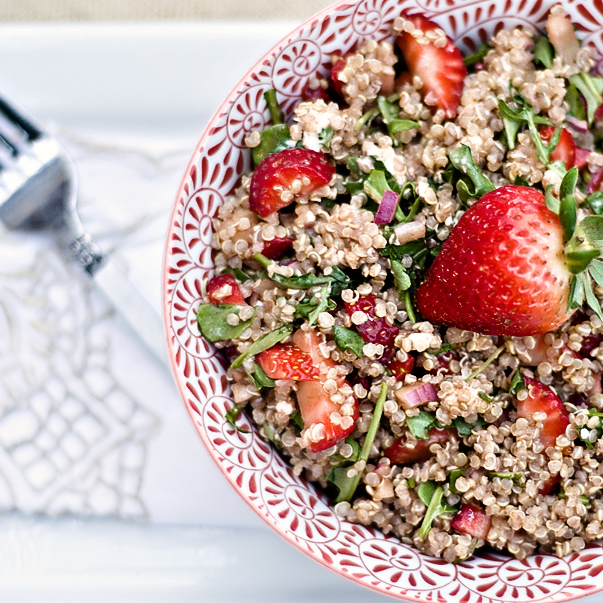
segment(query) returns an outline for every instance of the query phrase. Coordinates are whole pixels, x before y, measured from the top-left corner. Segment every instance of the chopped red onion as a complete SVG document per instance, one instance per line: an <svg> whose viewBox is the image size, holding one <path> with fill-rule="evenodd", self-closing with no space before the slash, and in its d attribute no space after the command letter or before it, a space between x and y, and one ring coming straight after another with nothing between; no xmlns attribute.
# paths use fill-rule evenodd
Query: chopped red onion
<svg viewBox="0 0 603 603"><path fill-rule="evenodd" d="M589 157L592 151L588 149L585 149L580 147L576 147L575 152L574 165L579 169L581 169L587 165Z"/></svg>
<svg viewBox="0 0 603 603"><path fill-rule="evenodd" d="M402 245L408 242L423 238L426 236L426 228L424 223L416 221L406 223L400 224L394 228L394 232L399 245Z"/></svg>
<svg viewBox="0 0 603 603"><path fill-rule="evenodd" d="M395 391L395 397L402 407L406 410L422 405L429 402L438 400L437 392L433 384L424 382L420 382L403 387Z"/></svg>
<svg viewBox="0 0 603 603"><path fill-rule="evenodd" d="M596 191L600 190L601 183L603 182L603 167L601 167L593 174L591 179L587 185L587 194L591 194Z"/></svg>
<svg viewBox="0 0 603 603"><path fill-rule="evenodd" d="M400 195L391 190L385 190L374 219L375 224L381 225L390 223L394 217L397 208Z"/></svg>
<svg viewBox="0 0 603 603"><path fill-rule="evenodd" d="M583 133L588 133L588 125L586 120L581 120L574 117L570 115L567 115L566 118L567 123L570 127L578 132Z"/></svg>

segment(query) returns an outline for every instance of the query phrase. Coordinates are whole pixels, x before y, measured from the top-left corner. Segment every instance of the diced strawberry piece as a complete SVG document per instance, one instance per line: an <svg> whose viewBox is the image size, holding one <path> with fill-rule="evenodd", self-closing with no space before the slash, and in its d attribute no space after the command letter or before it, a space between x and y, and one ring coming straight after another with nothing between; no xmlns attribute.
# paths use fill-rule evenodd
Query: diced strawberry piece
<svg viewBox="0 0 603 603"><path fill-rule="evenodd" d="M573 165L579 169L583 168L587 165L589 157L592 151L580 147L576 147L575 152L575 157Z"/></svg>
<svg viewBox="0 0 603 603"><path fill-rule="evenodd" d="M212 277L208 282L206 287L208 296L209 303L218 304L248 305L243 296L236 280L233 275L227 273Z"/></svg>
<svg viewBox="0 0 603 603"><path fill-rule="evenodd" d="M569 423L569 414L562 401L552 389L539 381L526 376L523 377L528 391L528 396L523 400L517 400L517 414L518 418L530 418L537 412L542 412L546 414L546 418L542 421L543 427L539 436L540 440L545 448L554 447L558 436L564 434Z"/></svg>
<svg viewBox="0 0 603 603"><path fill-rule="evenodd" d="M293 344L278 344L256 355L255 359L257 363L268 376L273 379L279 379L301 381L310 381L319 379L319 371L312 361L312 357Z"/></svg>
<svg viewBox="0 0 603 603"><path fill-rule="evenodd" d="M252 211L264 217L289 205L296 198L307 198L318 189L329 184L335 173L335 169L323 153L301 148L293 148L271 154L264 158L251 177L249 197L249 206Z"/></svg>
<svg viewBox="0 0 603 603"><path fill-rule="evenodd" d="M518 186L504 186L486 194L465 212L444 243L440 252L432 263L425 280L418 288L416 297L418 310L427 319L436 324L450 326L490 335L534 335L555 330L569 318L572 312L568 308L571 275L564 259L565 244L563 230L559 217L546 206L544 195L533 188Z"/></svg>
<svg viewBox="0 0 603 603"><path fill-rule="evenodd" d="M590 358L591 352L600 346L603 341L603 335L598 333L596 334L589 335L583 338L581 347L580 354L583 358Z"/></svg>
<svg viewBox="0 0 603 603"><path fill-rule="evenodd" d="M302 89L301 94L304 101L312 102L316 102L318 100L323 100L326 102L330 101L328 93L325 89L320 86L313 88L307 82Z"/></svg>
<svg viewBox="0 0 603 603"><path fill-rule="evenodd" d="M347 62L347 58L350 56L349 53L344 55L337 58L333 64L331 70L331 78L335 91L341 96L343 96L343 86L346 84L339 79L339 75L345 67Z"/></svg>
<svg viewBox="0 0 603 603"><path fill-rule="evenodd" d="M346 310L351 317L354 312L363 311L368 318L361 324L356 324L356 327L363 338L367 343L381 344L386 348L390 347L399 333L399 328L395 325L388 323L385 317L377 317L375 312L376 302L376 298L374 294L361 297L356 302L345 302Z"/></svg>
<svg viewBox="0 0 603 603"><path fill-rule="evenodd" d="M264 242L262 253L264 256L271 260L279 260L293 247L293 239L288 237L276 237L271 240Z"/></svg>
<svg viewBox="0 0 603 603"><path fill-rule="evenodd" d="M392 361L387 367L392 375L399 381L404 381L405 376L411 373L413 369L415 364L415 359L413 355L408 354L407 360L403 362L398 360Z"/></svg>
<svg viewBox="0 0 603 603"><path fill-rule="evenodd" d="M594 115L594 122L596 122L602 118L603 118L603 102L597 109Z"/></svg>
<svg viewBox="0 0 603 603"><path fill-rule="evenodd" d="M318 368L320 375L318 380L310 381L300 381L297 390L297 399L304 426L308 428L315 424L322 424L324 428L324 433L320 440L312 443L310 447L313 453L327 449L346 437L354 430L355 424L359 417L358 400L353 396L353 413L351 418L341 417L341 404L332 401L331 396L326 393L323 388L327 371L338 365L330 358L325 358L320 352L319 347L322 342L321 336L315 331L304 331L300 329L293 335L293 341L300 349L311 357L314 366ZM338 377L336 381L339 388L350 384L342 377ZM338 414L341 418L340 420L333 420Z"/></svg>
<svg viewBox="0 0 603 603"><path fill-rule="evenodd" d="M418 462L422 462L434 456L429 447L434 444L444 445L449 439L457 434L456 430L451 428L441 429L431 428L428 433L430 440L417 440L417 445L411 448L407 444L405 437L395 440L393 444L384 450L384 454L395 464L409 464Z"/></svg>
<svg viewBox="0 0 603 603"><path fill-rule="evenodd" d="M467 71L461 53L450 38L446 36L446 44L442 47L438 47L432 41L422 45L411 33L404 31L397 37L397 43L403 55L412 77L419 76L423 83L422 91L425 103L443 110L448 118L455 118L459 104ZM403 15L406 20L411 22L413 26L424 34L434 31L441 31L440 27L422 15L415 15L411 16Z"/></svg>
<svg viewBox="0 0 603 603"><path fill-rule="evenodd" d="M443 374L448 374L451 372L450 367L450 363L454 360L458 362L460 359L459 353L455 350L449 350L436 355L436 363L434 367L430 372L433 373Z"/></svg>
<svg viewBox="0 0 603 603"><path fill-rule="evenodd" d="M484 540L486 539L491 526L491 517L487 515L484 510L476 506L469 504L464 504L460 510L452 519L450 524L452 528L456 530Z"/></svg>
<svg viewBox="0 0 603 603"><path fill-rule="evenodd" d="M550 155L550 161L562 161L568 170L574 165L576 150L576 146L571 134L566 128L562 128L558 144ZM539 132L543 142L548 143L550 140L556 128L552 126L544 126Z"/></svg>
<svg viewBox="0 0 603 603"><path fill-rule="evenodd" d="M539 490L538 493L544 496L548 495L561 480L561 476L558 474L551 476L543 485Z"/></svg>

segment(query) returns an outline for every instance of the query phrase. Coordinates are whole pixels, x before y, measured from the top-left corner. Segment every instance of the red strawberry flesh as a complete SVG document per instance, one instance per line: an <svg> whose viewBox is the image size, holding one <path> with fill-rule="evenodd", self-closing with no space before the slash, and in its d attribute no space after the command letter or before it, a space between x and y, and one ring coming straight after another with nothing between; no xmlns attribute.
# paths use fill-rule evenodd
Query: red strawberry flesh
<svg viewBox="0 0 603 603"><path fill-rule="evenodd" d="M316 331L304 331L300 329L293 335L293 343L310 357L314 365L319 370L319 379L312 381L300 381L297 387L297 399L304 426L308 428L316 424L322 424L324 428L324 435L319 441L310 443L311 452L317 452L327 449L346 437L354 430L355 424L359 417L358 402L354 396L352 422L345 429L340 422L333 421L333 415L339 414L342 409L341 405L333 401L324 389L327 371L337 365L332 359L326 358L321 354L319 349L322 339ZM339 388L349 383L340 377L335 380Z"/></svg>
<svg viewBox="0 0 603 603"><path fill-rule="evenodd" d="M319 379L319 369L313 364L311 355L304 352L296 346L291 344L278 344L256 355L255 360L269 378L276 379L303 381L310 381Z"/></svg>
<svg viewBox="0 0 603 603"><path fill-rule="evenodd" d="M543 427L539 435L540 440L544 446L545 450L549 447L554 447L556 442L557 437L564 434L569 423L569 414L562 401L552 389L539 381L526 376L523 377L527 388L528 394L527 398L517 401L517 416L521 418L532 418L534 413L541 412L546 414L546 418L542 421Z"/></svg>
<svg viewBox="0 0 603 603"><path fill-rule="evenodd" d="M440 430L433 428L428 431L429 440L419 439L414 447L409 447L405 438L398 438L394 443L384 450L384 455L390 459L393 464L409 464L418 462L422 462L434 456L429 447L434 444L444 445L449 439L457 434L456 430L449 428Z"/></svg>
<svg viewBox="0 0 603 603"><path fill-rule="evenodd" d="M561 326L571 316L567 311L570 274L565 262L563 230L558 216L546 207L544 195L535 189L517 186L506 186L486 194L466 211L443 245L417 292L417 307L425 318L437 324L456 327L485 334L522 336L550 332Z"/></svg>
<svg viewBox="0 0 603 603"><path fill-rule="evenodd" d="M292 249L293 243L293 239L288 237L276 237L269 241L265 241L263 247L262 254L270 260L279 260L283 258L290 249Z"/></svg>
<svg viewBox="0 0 603 603"><path fill-rule="evenodd" d="M299 148L295 148L268 155L260 164L253 174L251 179L249 197L249 208L263 218L289 205L295 198L302 197L307 198L318 189L329 184L334 176L335 169L323 154L315 151Z"/></svg>
<svg viewBox="0 0 603 603"><path fill-rule="evenodd" d="M243 296L236 280L233 275L227 273L215 276L208 281L206 289L207 289L208 299L210 303L217 304L248 305Z"/></svg>
<svg viewBox="0 0 603 603"><path fill-rule="evenodd" d="M392 361L387 367L391 374L395 377L397 381L404 381L405 376L411 373L414 367L415 361L415 357L409 354L406 361L402 362L403 361L396 360Z"/></svg>
<svg viewBox="0 0 603 603"><path fill-rule="evenodd" d="M576 145L571 134L566 128L562 128L561 131L558 143L550 155L549 159L552 161L560 161L564 162L566 169L570 169L575 163L576 151ZM543 141L548 144L555 130L555 126L544 126L539 132L539 133Z"/></svg>
<svg viewBox="0 0 603 603"><path fill-rule="evenodd" d="M376 298L374 294L361 297L356 302L345 302L347 312L351 316L356 312L363 312L367 315L367 320L360 324L355 324L356 328L367 343L381 344L386 348L392 345L399 332L399 328L387 322L386 317L377 317L375 310L376 304Z"/></svg>
<svg viewBox="0 0 603 603"><path fill-rule="evenodd" d="M460 510L452 519L450 524L452 528L456 530L484 540L486 539L491 526L491 517L487 515L484 510L476 506L469 504L464 504Z"/></svg>
<svg viewBox="0 0 603 603"><path fill-rule="evenodd" d="M434 105L443 110L448 118L455 118L459 104L467 71L461 53L448 36L443 47L439 47L433 42L422 44L410 32L404 31L397 37L397 43L403 55L412 77L419 76L423 83L421 91L426 104ZM405 19L413 24L415 29L419 30L424 34L442 29L422 15L404 16Z"/></svg>

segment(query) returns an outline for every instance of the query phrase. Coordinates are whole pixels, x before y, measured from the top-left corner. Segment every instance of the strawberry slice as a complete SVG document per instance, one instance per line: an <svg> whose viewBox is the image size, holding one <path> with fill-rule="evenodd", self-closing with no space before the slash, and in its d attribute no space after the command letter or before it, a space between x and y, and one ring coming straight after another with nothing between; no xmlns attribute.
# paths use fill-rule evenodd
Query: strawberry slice
<svg viewBox="0 0 603 603"><path fill-rule="evenodd" d="M405 376L411 373L413 369L415 364L415 357L409 354L407 360L403 362L396 360L392 361L387 367L391 374L399 381L404 381Z"/></svg>
<svg viewBox="0 0 603 603"><path fill-rule="evenodd" d="M440 48L432 41L422 44L409 32L404 31L397 37L397 44L403 55L412 77L419 76L423 82L422 91L425 103L443 110L448 118L455 118L459 104L467 71L461 53L450 38L446 36L444 45ZM403 15L406 20L411 22L416 30L420 30L424 35L433 31L442 31L440 27L422 15L415 15L411 16Z"/></svg>
<svg viewBox="0 0 603 603"><path fill-rule="evenodd" d="M486 194L465 212L430 267L426 279L417 290L417 307L425 318L436 324L452 326L484 334L524 336L554 331L569 318L568 305L570 273L564 259L564 236L559 217L546 207L544 195L535 189L517 186L506 186Z"/></svg>
<svg viewBox="0 0 603 603"><path fill-rule="evenodd" d="M548 495L553 489L561 480L561 476L558 474L551 476L543 485L538 492L544 496Z"/></svg>
<svg viewBox="0 0 603 603"><path fill-rule="evenodd" d="M319 379L319 371L312 361L312 357L293 344L277 344L271 348L260 353L255 358L257 363L268 376L273 379L279 379L301 381L309 381Z"/></svg>
<svg viewBox="0 0 603 603"><path fill-rule="evenodd" d="M307 198L318 189L329 184L335 173L335 169L322 153L302 148L293 148L271 154L264 158L251 177L249 197L249 208L263 218L287 206L296 198Z"/></svg>
<svg viewBox="0 0 603 603"><path fill-rule="evenodd" d="M208 282L206 287L208 296L209 303L218 304L248 305L242 294L238 284L233 275L227 273L212 277Z"/></svg>
<svg viewBox="0 0 603 603"><path fill-rule="evenodd" d="M392 346L394 341L400 330L397 326L388 323L385 317L377 317L375 312L376 302L376 298L374 294L361 297L356 302L345 302L346 310L350 316L359 311L363 312L367 315L367 320L361 324L355 325L360 334L367 343L381 344L386 348Z"/></svg>
<svg viewBox="0 0 603 603"><path fill-rule="evenodd" d="M460 510L452 519L450 524L452 528L456 530L484 540L486 539L491 526L491 517L487 515L484 510L476 506L469 504L464 504Z"/></svg>
<svg viewBox="0 0 603 603"><path fill-rule="evenodd" d="M451 428L441 429L433 428L428 431L429 440L417 440L417 445L411 448L407 445L406 438L398 438L394 443L384 450L384 454L395 464L409 464L418 462L422 462L430 458L434 455L430 450L430 446L437 443L443 445L452 437L457 434L456 430Z"/></svg>
<svg viewBox="0 0 603 603"><path fill-rule="evenodd" d="M315 88L310 86L308 82L301 90L302 100L310 102L315 102L318 100L324 100L325 102L329 102L329 96L327 91L320 86Z"/></svg>
<svg viewBox="0 0 603 603"><path fill-rule="evenodd" d="M552 389L539 381L526 376L524 376L524 381L528 390L528 395L526 399L517 401L517 416L524 418L531 418L534 413L539 412L544 412L547 418L542 421L543 427L539 436L540 440L545 448L554 447L558 436L564 434L569 423L569 414L562 401Z"/></svg>
<svg viewBox="0 0 603 603"><path fill-rule="evenodd" d="M566 128L562 128L558 144L550 155L550 161L563 161L567 170L568 170L575 165L576 151L576 145L571 134ZM540 129L539 133L544 143L548 144L555 130L555 126L546 126Z"/></svg>
<svg viewBox="0 0 603 603"><path fill-rule="evenodd" d="M279 260L293 247L293 239L288 237L276 237L271 240L264 242L262 253L264 256L271 260Z"/></svg>
<svg viewBox="0 0 603 603"><path fill-rule="evenodd" d="M343 88L345 83L338 78L340 74L346 66L347 60L350 55L350 52L337 58L333 64L331 70L331 79L333 83L333 87L339 96L343 96Z"/></svg>
<svg viewBox="0 0 603 603"><path fill-rule="evenodd" d="M319 346L322 342L321 336L315 331L304 331L300 329L294 334L293 339L294 344L311 357L314 366L319 368L320 376L319 380L309 381L300 381L297 390L297 399L304 426L309 427L315 424L322 424L324 428L323 437L317 442L313 442L310 447L313 453L327 449L346 437L354 430L355 424L359 417L358 401L354 398L353 414L348 420L345 416L338 420L334 420L340 414L341 406L337 403L332 401L330 396L324 390L323 386L326 379L326 372L337 365L332 359L323 357L319 350ZM348 382L340 376L336 381L339 388Z"/></svg>

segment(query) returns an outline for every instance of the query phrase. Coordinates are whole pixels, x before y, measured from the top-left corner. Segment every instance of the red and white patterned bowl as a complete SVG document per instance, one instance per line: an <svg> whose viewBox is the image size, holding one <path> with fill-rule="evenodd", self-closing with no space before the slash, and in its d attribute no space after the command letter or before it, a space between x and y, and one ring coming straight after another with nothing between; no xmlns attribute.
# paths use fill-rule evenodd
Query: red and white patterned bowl
<svg viewBox="0 0 603 603"><path fill-rule="evenodd" d="M361 39L389 37L390 23L404 10L423 13L443 27L464 51L474 50L500 28L528 24L540 29L553 0L343 0L301 25L259 60L219 108L202 136L184 176L172 216L167 243L164 278L164 309L174 372L186 407L203 442L227 479L252 508L281 535L318 562L366 586L403 599L425 602L444 601L474 602L529 601L553 603L571 600L603 589L603 550L601 545L590 545L583 551L563 559L539 554L522 561L495 554L481 555L456 565L426 556L375 529L349 523L336 516L322 492L295 475L278 453L259 437L251 423L245 425L251 433L236 432L223 418L232 404L223 364L211 345L201 339L196 323L196 310L202 299L203 281L213 270L210 244L212 216L250 166L250 154L242 141L248 131L265 127L270 122L262 95L267 88L276 88L283 107L288 114L299 101L301 88L315 72L328 73L331 54L352 49ZM579 35L596 49L599 72L603 73L603 5L601 0L567 0L562 2L578 29Z"/></svg>

